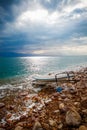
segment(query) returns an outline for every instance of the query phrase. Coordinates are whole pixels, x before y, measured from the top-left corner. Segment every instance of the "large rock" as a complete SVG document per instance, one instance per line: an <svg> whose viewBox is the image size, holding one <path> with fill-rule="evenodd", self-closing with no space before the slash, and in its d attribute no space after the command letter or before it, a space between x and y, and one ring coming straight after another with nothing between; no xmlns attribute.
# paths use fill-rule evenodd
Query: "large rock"
<svg viewBox="0 0 87 130"><path fill-rule="evenodd" d="M87 127L83 125L82 124L79 128L79 130L87 130Z"/></svg>
<svg viewBox="0 0 87 130"><path fill-rule="evenodd" d="M81 122L81 117L78 112L74 109L71 109L67 111L66 116L66 121L67 125L69 125L78 126Z"/></svg>

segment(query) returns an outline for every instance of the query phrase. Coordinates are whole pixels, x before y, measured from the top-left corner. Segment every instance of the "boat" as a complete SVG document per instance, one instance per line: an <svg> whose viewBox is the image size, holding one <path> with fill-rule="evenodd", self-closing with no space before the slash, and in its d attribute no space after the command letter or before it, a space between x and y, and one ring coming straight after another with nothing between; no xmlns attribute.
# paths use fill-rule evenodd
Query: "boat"
<svg viewBox="0 0 87 130"><path fill-rule="evenodd" d="M73 77L73 74L69 74L64 72L65 73L59 73L55 75L50 76L52 75L42 76L39 75L34 77L35 80L38 81L51 82L56 81L57 82L59 80L69 80L70 77Z"/></svg>

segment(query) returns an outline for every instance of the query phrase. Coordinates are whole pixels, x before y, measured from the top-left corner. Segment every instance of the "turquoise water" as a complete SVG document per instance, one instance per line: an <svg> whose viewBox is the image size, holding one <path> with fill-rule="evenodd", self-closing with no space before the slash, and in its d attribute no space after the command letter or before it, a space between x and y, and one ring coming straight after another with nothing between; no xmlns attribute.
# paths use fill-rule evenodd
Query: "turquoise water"
<svg viewBox="0 0 87 130"><path fill-rule="evenodd" d="M5 58L0 58L0 79L12 78L17 77L25 77L35 74L46 74L52 72L56 72L67 69L68 71L68 69L76 67L76 66L87 65L87 56L63 56L61 57L21 57L7 58L9 57Z"/></svg>

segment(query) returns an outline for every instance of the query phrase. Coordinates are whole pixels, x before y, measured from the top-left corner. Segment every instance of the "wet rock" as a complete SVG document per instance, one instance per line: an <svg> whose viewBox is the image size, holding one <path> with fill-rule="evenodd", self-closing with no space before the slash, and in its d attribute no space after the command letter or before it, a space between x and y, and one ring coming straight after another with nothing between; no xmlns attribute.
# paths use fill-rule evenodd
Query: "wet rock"
<svg viewBox="0 0 87 130"><path fill-rule="evenodd" d="M0 103L0 108L6 107L5 106L5 104L4 103Z"/></svg>
<svg viewBox="0 0 87 130"><path fill-rule="evenodd" d="M19 126L18 126L14 129L17 130L23 130L23 127Z"/></svg>
<svg viewBox="0 0 87 130"><path fill-rule="evenodd" d="M78 126L81 122L81 117L77 111L73 109L71 109L67 111L66 116L66 124L69 125Z"/></svg>
<svg viewBox="0 0 87 130"><path fill-rule="evenodd" d="M79 130L87 130L87 127L83 125L82 124L79 128Z"/></svg>
<svg viewBox="0 0 87 130"><path fill-rule="evenodd" d="M32 130L43 130L43 129L39 121L36 121Z"/></svg>

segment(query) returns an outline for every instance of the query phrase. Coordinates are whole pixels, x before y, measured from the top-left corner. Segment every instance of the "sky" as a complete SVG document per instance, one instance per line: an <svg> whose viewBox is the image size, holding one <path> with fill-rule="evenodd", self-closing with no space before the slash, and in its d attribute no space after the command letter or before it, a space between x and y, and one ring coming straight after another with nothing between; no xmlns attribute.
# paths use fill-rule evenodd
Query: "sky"
<svg viewBox="0 0 87 130"><path fill-rule="evenodd" d="M18 56L16 55L23 56L46 56L73 55L87 55L87 0L0 0L0 56Z"/></svg>

